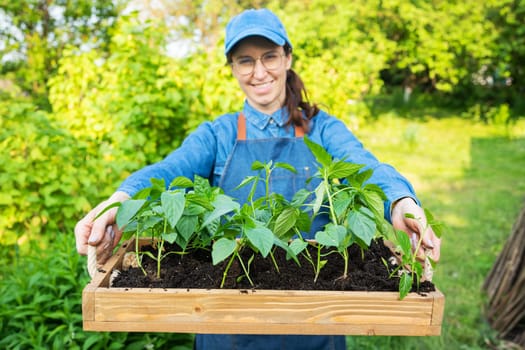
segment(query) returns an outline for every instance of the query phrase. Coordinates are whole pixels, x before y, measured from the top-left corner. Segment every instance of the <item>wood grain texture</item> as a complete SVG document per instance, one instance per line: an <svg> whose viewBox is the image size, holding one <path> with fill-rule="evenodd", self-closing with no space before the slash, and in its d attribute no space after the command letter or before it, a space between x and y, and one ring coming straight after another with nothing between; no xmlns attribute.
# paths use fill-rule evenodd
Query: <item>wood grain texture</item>
<svg viewBox="0 0 525 350"><path fill-rule="evenodd" d="M440 335L444 309L444 295L439 291L428 293L424 296L412 293L400 301L397 292L300 291L252 290L114 288L108 288L109 276L114 266L118 265L124 253L133 244L129 244L117 253L83 291L83 312L84 330L91 331L169 332L190 333L265 334L400 335L421 336Z"/></svg>

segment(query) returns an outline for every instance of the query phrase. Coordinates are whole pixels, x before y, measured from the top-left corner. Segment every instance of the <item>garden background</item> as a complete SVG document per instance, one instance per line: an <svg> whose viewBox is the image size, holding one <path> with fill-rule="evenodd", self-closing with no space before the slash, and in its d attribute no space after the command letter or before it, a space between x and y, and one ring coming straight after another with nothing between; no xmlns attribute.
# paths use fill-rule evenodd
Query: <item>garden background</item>
<svg viewBox="0 0 525 350"><path fill-rule="evenodd" d="M170 153L198 123L241 108L243 99L223 56L224 26L229 18L244 8L268 6L283 20L294 47L294 68L305 81L311 100L342 120L382 161L392 164L410 179L424 205L449 226L434 281L447 297L442 335L438 337L348 337L349 348L370 349L510 349L513 345L497 336L484 318L485 298L481 286L508 236L524 202L525 172L525 2L505 0L425 1L386 0L380 1L291 0L287 1L91 0L0 0L0 267L0 347L8 349L191 349L192 335L82 332L81 291L88 281L85 258L75 252L73 226L94 205L107 197L129 173Z"/></svg>

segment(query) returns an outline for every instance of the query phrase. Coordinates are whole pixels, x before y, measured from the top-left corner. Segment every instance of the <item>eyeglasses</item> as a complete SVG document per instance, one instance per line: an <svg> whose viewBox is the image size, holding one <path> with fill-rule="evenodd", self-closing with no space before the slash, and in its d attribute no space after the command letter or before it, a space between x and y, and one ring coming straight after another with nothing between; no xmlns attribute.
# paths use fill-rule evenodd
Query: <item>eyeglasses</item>
<svg viewBox="0 0 525 350"><path fill-rule="evenodd" d="M282 59L285 55L280 53L271 51L266 53L259 57L255 58L248 56L244 56L233 60L232 65L233 69L240 75L248 75L253 73L257 60L260 60L263 66L268 70L275 70L281 67Z"/></svg>

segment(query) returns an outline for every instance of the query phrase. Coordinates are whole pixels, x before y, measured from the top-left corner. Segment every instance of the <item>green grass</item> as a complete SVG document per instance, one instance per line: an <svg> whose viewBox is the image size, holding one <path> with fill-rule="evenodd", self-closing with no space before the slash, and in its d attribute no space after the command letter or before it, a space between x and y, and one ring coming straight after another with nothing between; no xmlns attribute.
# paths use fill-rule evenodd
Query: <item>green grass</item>
<svg viewBox="0 0 525 350"><path fill-rule="evenodd" d="M487 343L497 343L494 332L490 330L483 316L484 302L482 284L510 233L520 210L524 206L525 188L525 129L523 121L516 124L510 131L480 123L476 124L459 118L425 119L414 121L392 116L386 116L356 131L365 146L374 152L379 159L394 166L412 182L424 206L428 207L437 218L445 222L451 231L443 238L441 260L436 269L434 282L446 297L444 322L441 336L424 338L404 337L348 337L349 348L370 349L481 349L488 348Z"/></svg>

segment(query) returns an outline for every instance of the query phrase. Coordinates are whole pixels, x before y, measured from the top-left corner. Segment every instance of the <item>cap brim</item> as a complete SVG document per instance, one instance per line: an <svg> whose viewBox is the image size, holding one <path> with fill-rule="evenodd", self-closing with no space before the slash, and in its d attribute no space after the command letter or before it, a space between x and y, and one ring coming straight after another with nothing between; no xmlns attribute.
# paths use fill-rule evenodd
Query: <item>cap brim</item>
<svg viewBox="0 0 525 350"><path fill-rule="evenodd" d="M243 31L235 36L228 44L225 48L225 54L227 55L230 50L239 42L247 37L252 36L260 36L265 38L273 42L277 45L282 46L286 43L286 40L279 35L272 31L266 30L259 28L254 28L252 29L248 29Z"/></svg>

